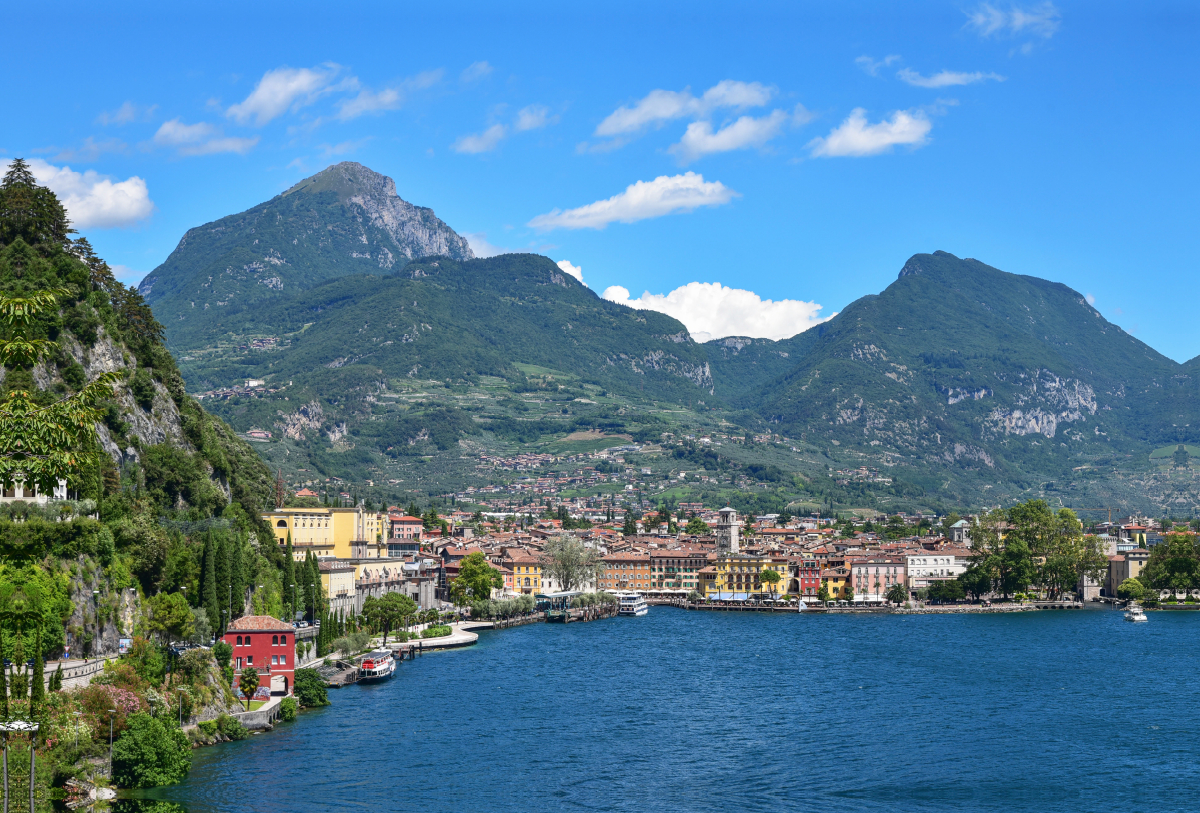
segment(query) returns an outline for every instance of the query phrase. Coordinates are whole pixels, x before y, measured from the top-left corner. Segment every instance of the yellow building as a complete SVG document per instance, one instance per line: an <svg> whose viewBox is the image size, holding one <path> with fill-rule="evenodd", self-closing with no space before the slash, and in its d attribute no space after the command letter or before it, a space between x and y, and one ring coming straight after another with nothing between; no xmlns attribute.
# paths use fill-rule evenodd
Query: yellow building
<svg viewBox="0 0 1200 813"><path fill-rule="evenodd" d="M331 611L336 612L340 611L345 614L353 614L355 610L355 594L356 566L350 562L328 561L321 561L319 567L323 589Z"/></svg>
<svg viewBox="0 0 1200 813"><path fill-rule="evenodd" d="M524 551L511 551L502 560L501 564L513 571L514 592L528 594L536 593L543 589L540 559Z"/></svg>
<svg viewBox="0 0 1200 813"><path fill-rule="evenodd" d="M700 572L699 591L707 598L727 598L751 595L766 597L778 597L786 594L789 570L786 558L751 554L722 554ZM762 580L762 572L772 570L780 575L780 581L773 586Z"/></svg>
<svg viewBox="0 0 1200 813"><path fill-rule="evenodd" d="M387 545L383 536L386 532L386 514L365 511L362 507L349 508L283 508L261 514L263 518L272 526L278 545L286 545L288 534L291 534L294 558L302 561L310 550L318 557L334 557L339 559L362 558L382 558L387 556Z"/></svg>
<svg viewBox="0 0 1200 813"><path fill-rule="evenodd" d="M820 581L821 587L827 590L831 600L838 600L845 597L845 591L849 576L847 568L832 568L823 570L820 572Z"/></svg>

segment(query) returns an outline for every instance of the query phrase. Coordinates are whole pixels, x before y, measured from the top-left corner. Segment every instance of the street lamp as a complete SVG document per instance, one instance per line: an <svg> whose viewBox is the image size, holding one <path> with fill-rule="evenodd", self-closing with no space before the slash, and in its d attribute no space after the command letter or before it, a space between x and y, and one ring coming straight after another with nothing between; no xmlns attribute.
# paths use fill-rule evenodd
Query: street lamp
<svg viewBox="0 0 1200 813"><path fill-rule="evenodd" d="M109 751L110 771L110 779L112 778L113 762L113 716L116 710L114 709L109 709L108 712L110 716L110 747Z"/></svg>
<svg viewBox="0 0 1200 813"><path fill-rule="evenodd" d="M76 720L75 731L75 744L76 750L78 747L78 741L79 729L78 720ZM73 712L73 715L77 718L82 716L82 712Z"/></svg>

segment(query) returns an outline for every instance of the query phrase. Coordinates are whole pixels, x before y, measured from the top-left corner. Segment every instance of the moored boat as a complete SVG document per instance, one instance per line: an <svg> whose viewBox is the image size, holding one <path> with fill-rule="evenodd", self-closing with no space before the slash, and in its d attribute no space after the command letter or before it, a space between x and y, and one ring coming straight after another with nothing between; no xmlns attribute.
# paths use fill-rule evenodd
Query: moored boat
<svg viewBox="0 0 1200 813"><path fill-rule="evenodd" d="M1142 607L1136 603L1130 603L1126 608L1124 616L1125 620L1132 622L1144 622L1149 621Z"/></svg>
<svg viewBox="0 0 1200 813"><path fill-rule="evenodd" d="M619 600L618 609L619 615L626 616L639 616L646 615L648 611L648 607L643 596L641 594L633 592L621 592L616 594Z"/></svg>
<svg viewBox="0 0 1200 813"><path fill-rule="evenodd" d="M384 680L391 677L396 668L396 662L391 650L384 649L370 652L363 659L359 665L358 672L358 682L368 682Z"/></svg>

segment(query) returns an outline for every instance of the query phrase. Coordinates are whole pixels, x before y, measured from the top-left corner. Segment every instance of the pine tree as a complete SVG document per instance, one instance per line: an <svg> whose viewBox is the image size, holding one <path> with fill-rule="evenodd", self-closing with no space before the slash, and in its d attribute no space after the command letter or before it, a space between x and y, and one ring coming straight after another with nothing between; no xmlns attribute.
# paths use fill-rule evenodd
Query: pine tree
<svg viewBox="0 0 1200 813"><path fill-rule="evenodd" d="M295 617L295 587L296 581L295 564L293 556L293 548L291 536L289 530L286 546L286 559L284 563L284 581L283 588L285 605L290 608L289 621Z"/></svg>
<svg viewBox="0 0 1200 813"><path fill-rule="evenodd" d="M50 681L50 691L61 691L63 687L62 685L63 679L61 660L57 666L56 670L53 674Z"/></svg>
<svg viewBox="0 0 1200 813"><path fill-rule="evenodd" d="M211 531L207 536L204 550L201 588L202 604L207 613L212 630L219 635L222 630L217 593L216 564L216 548Z"/></svg>
<svg viewBox="0 0 1200 813"><path fill-rule="evenodd" d="M230 621L242 615L244 610L246 585L245 576L245 545L241 537L237 535L230 546L231 557L229 565L230 575L230 583L232 594L232 608Z"/></svg>

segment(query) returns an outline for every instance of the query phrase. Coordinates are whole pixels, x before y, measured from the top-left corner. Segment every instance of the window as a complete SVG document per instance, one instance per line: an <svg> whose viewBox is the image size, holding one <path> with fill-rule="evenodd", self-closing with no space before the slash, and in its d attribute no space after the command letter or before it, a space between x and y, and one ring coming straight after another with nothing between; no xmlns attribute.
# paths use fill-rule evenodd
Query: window
<svg viewBox="0 0 1200 813"><path fill-rule="evenodd" d="M279 644L279 637L278 635L274 635L273 637L272 635L272 645L274 646Z"/></svg>
<svg viewBox="0 0 1200 813"><path fill-rule="evenodd" d="M236 645L241 646L242 644L242 636L238 635L236 639Z"/></svg>
<svg viewBox="0 0 1200 813"><path fill-rule="evenodd" d="M253 664L253 656L249 654L246 658L246 662L248 666Z"/></svg>
<svg viewBox="0 0 1200 813"><path fill-rule="evenodd" d="M281 635L280 638L280 644L282 645L286 645L286 635Z"/></svg>
<svg viewBox="0 0 1200 813"><path fill-rule="evenodd" d="M286 654L283 654L279 656L279 661L280 665L286 665L287 661L286 660Z"/></svg>
<svg viewBox="0 0 1200 813"><path fill-rule="evenodd" d="M271 661L272 665L278 665L278 656L273 655Z"/></svg>
<svg viewBox="0 0 1200 813"><path fill-rule="evenodd" d="M248 646L250 645L251 641L251 636L247 635L244 639L244 644Z"/></svg>

